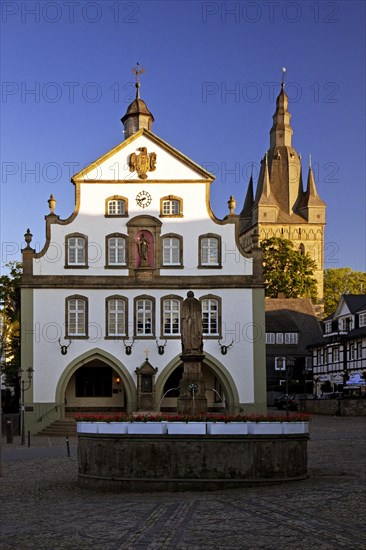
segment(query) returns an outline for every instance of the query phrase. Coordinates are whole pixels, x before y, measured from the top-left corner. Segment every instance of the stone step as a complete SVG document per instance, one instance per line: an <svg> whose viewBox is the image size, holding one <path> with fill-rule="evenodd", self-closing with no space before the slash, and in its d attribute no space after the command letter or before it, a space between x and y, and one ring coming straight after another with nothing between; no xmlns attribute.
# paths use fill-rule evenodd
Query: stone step
<svg viewBox="0 0 366 550"><path fill-rule="evenodd" d="M37 433L37 435L42 436L52 437L71 436L76 435L76 424L74 420L58 420L48 426L44 429Z"/></svg>

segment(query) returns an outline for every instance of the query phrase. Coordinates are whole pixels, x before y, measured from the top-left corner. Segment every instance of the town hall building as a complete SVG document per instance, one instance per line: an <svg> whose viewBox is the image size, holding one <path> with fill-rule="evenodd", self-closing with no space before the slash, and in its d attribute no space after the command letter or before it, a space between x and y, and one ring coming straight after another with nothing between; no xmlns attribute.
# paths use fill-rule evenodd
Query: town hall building
<svg viewBox="0 0 366 550"><path fill-rule="evenodd" d="M255 242L243 248L239 241L239 216L234 213L235 200L230 196L228 215L223 219L216 218L210 207L210 188L214 179L211 174L152 132L153 116L140 96L140 83L136 81L136 97L123 117L124 141L72 177L75 193L75 209L66 220L58 217L56 200L52 195L48 202L50 210L46 218L46 243L39 253L33 249L29 229L25 236L27 245L23 251L23 276L21 285L22 353L23 370L32 365L33 373L30 387L25 393L26 428L36 433L55 420L73 417L77 412L176 411L183 368L180 319L181 304L190 290L201 303L203 328L203 361L202 368L208 411L243 412L264 412L266 405L266 387L264 290L260 249Z"/></svg>

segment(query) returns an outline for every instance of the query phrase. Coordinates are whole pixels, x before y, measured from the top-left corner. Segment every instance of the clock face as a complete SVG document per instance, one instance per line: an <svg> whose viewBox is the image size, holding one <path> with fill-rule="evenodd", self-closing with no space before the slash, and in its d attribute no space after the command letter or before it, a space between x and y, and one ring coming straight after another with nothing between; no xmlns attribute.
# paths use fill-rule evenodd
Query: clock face
<svg viewBox="0 0 366 550"><path fill-rule="evenodd" d="M143 208L145 208L150 205L150 204L152 200L151 196L148 192L144 191L142 191L138 193L136 197L136 201L137 205Z"/></svg>

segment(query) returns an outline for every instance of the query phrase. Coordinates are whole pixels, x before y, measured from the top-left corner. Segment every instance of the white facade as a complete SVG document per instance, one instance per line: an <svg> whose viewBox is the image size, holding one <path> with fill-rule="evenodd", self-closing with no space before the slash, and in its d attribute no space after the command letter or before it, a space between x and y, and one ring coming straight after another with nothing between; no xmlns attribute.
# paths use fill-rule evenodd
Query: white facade
<svg viewBox="0 0 366 550"><path fill-rule="evenodd" d="M191 289L208 311L204 317L204 373L209 408L224 408L231 411L264 409L265 405L265 367L264 294L258 249L246 255L238 243L238 217L231 212L224 220L217 220L210 209L209 192L213 177L148 130L141 129L73 178L76 194L75 212L63 221L52 210L46 218L47 241L38 255L29 245L23 252L24 273L22 287L22 364L32 364L34 371L32 386L26 396L29 428L36 432L48 423L83 408L136 410L136 371L147 358L152 367L157 368L155 409L176 407L176 397L163 397L169 378L180 363L181 344L178 320L180 303ZM103 395L80 395L80 383L76 379L78 370L89 365L104 365L112 369L112 387ZM134 170L133 160L141 158L149 154L148 159ZM144 254L140 247L144 239L148 244ZM61 345L68 345L67 354L61 354ZM164 345L164 354L158 354L158 344ZM222 345L230 346L226 354L222 354ZM130 355L126 354L126 345L132 346ZM151 308L144 317L141 308Z"/></svg>

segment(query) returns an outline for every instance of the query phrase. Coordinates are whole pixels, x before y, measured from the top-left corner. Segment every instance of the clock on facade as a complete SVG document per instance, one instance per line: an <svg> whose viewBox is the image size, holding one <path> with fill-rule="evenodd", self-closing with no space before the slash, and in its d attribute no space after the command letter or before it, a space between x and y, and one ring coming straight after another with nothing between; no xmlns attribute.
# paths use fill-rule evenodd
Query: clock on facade
<svg viewBox="0 0 366 550"><path fill-rule="evenodd" d="M136 197L136 201L137 205L143 208L149 206L152 200L152 199L151 195L147 192L146 191L142 191L138 193Z"/></svg>

